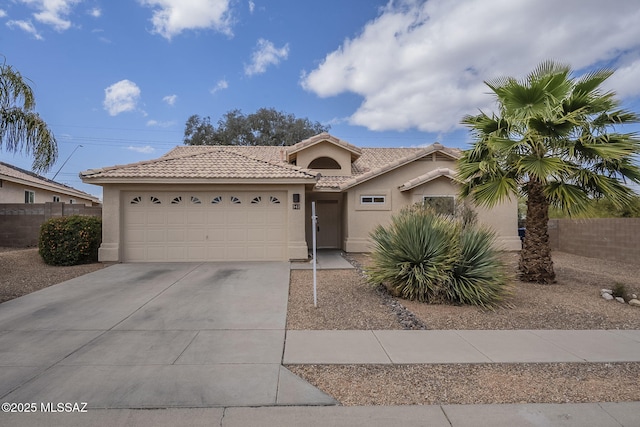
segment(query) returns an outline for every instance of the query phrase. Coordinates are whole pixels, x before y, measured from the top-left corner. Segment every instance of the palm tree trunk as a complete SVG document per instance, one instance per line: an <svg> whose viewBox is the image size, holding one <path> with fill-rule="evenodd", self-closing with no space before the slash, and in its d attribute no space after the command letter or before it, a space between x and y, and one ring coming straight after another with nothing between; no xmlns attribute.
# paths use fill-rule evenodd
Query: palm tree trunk
<svg viewBox="0 0 640 427"><path fill-rule="evenodd" d="M520 278L523 281L541 283L551 283L555 282L555 274L551 257L548 232L548 212L549 204L543 192L543 185L538 181L531 180L528 184L528 192L526 226L525 236L519 262Z"/></svg>

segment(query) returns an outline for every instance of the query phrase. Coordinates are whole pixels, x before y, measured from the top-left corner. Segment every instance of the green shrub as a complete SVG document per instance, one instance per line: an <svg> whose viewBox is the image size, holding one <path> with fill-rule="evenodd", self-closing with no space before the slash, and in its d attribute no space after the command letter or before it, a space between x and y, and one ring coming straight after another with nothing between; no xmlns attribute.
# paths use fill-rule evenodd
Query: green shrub
<svg viewBox="0 0 640 427"><path fill-rule="evenodd" d="M495 238L494 234L469 222L440 215L427 208L414 206L393 217L389 226L378 226L371 234L375 247L372 253L372 266L366 270L372 284L384 284L391 293L404 298L426 302L442 302L478 305L489 308L499 303L509 291L502 263L494 246Z"/></svg>
<svg viewBox="0 0 640 427"><path fill-rule="evenodd" d="M65 266L97 262L98 247L101 243L102 229L102 221L98 217L73 215L73 216L52 218L44 223L41 227L39 241L39 253L46 264Z"/></svg>
<svg viewBox="0 0 640 427"><path fill-rule="evenodd" d="M626 303L627 302L631 299L630 294L628 291L627 287L624 283L616 282L612 290L612 295L615 297L620 297L624 299Z"/></svg>

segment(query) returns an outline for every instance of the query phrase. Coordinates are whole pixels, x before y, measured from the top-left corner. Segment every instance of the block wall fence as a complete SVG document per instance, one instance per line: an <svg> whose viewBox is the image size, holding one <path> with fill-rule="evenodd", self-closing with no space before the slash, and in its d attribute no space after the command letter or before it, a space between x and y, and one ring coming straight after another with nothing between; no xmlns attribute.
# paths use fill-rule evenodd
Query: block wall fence
<svg viewBox="0 0 640 427"><path fill-rule="evenodd" d="M42 204L0 204L0 247L37 247L38 243L40 227L43 223L51 218L64 216L79 215L96 216L101 217L102 213L102 206L90 207L80 204L71 204L47 202Z"/></svg>
<svg viewBox="0 0 640 427"><path fill-rule="evenodd" d="M598 258L636 264L640 263L640 218L596 218L592 219L551 219L548 226L551 249L587 257Z"/></svg>

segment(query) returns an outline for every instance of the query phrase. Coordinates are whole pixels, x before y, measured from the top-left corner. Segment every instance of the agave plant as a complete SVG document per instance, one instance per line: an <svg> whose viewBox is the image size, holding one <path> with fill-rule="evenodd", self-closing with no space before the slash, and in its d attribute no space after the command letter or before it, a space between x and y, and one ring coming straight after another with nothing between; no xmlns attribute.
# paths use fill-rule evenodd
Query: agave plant
<svg viewBox="0 0 640 427"><path fill-rule="evenodd" d="M408 299L431 302L439 298L443 291L444 279L449 275L455 261L451 245L455 243L455 231L448 226L447 219L426 209L410 208L393 217L389 227L378 226L372 233L375 249L372 254L373 264L367 272L371 281L378 284L382 283L394 294Z"/></svg>
<svg viewBox="0 0 640 427"><path fill-rule="evenodd" d="M371 235L375 247L372 253L373 264L367 271L371 284L383 284L396 296L424 302L446 302L458 304L471 304L490 308L501 302L509 291L504 272L504 267L494 246L495 235L486 229L438 214L427 208L417 206L402 211L399 215L393 217L390 226L378 226Z"/></svg>

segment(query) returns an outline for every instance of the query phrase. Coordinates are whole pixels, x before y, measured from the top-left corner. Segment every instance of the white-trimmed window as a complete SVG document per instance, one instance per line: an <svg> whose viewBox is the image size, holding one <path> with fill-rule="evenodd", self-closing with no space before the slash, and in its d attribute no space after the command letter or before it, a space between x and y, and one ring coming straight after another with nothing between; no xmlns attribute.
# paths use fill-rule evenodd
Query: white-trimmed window
<svg viewBox="0 0 640 427"><path fill-rule="evenodd" d="M24 193L24 203L27 204L34 204L35 202L35 192L30 190L25 190Z"/></svg>
<svg viewBox="0 0 640 427"><path fill-rule="evenodd" d="M378 205L387 203L386 202L386 196L384 195L361 195L360 198L360 203L363 204L374 204Z"/></svg>
<svg viewBox="0 0 640 427"><path fill-rule="evenodd" d="M436 213L448 215L455 215L455 196L444 195L442 196L423 196L423 201L424 205L429 207L433 209Z"/></svg>
<svg viewBox="0 0 640 427"><path fill-rule="evenodd" d="M75 199L70 199L69 202L69 204L73 204L76 203Z"/></svg>
<svg viewBox="0 0 640 427"><path fill-rule="evenodd" d="M60 202L60 197L58 196L53 196L53 202Z"/></svg>

